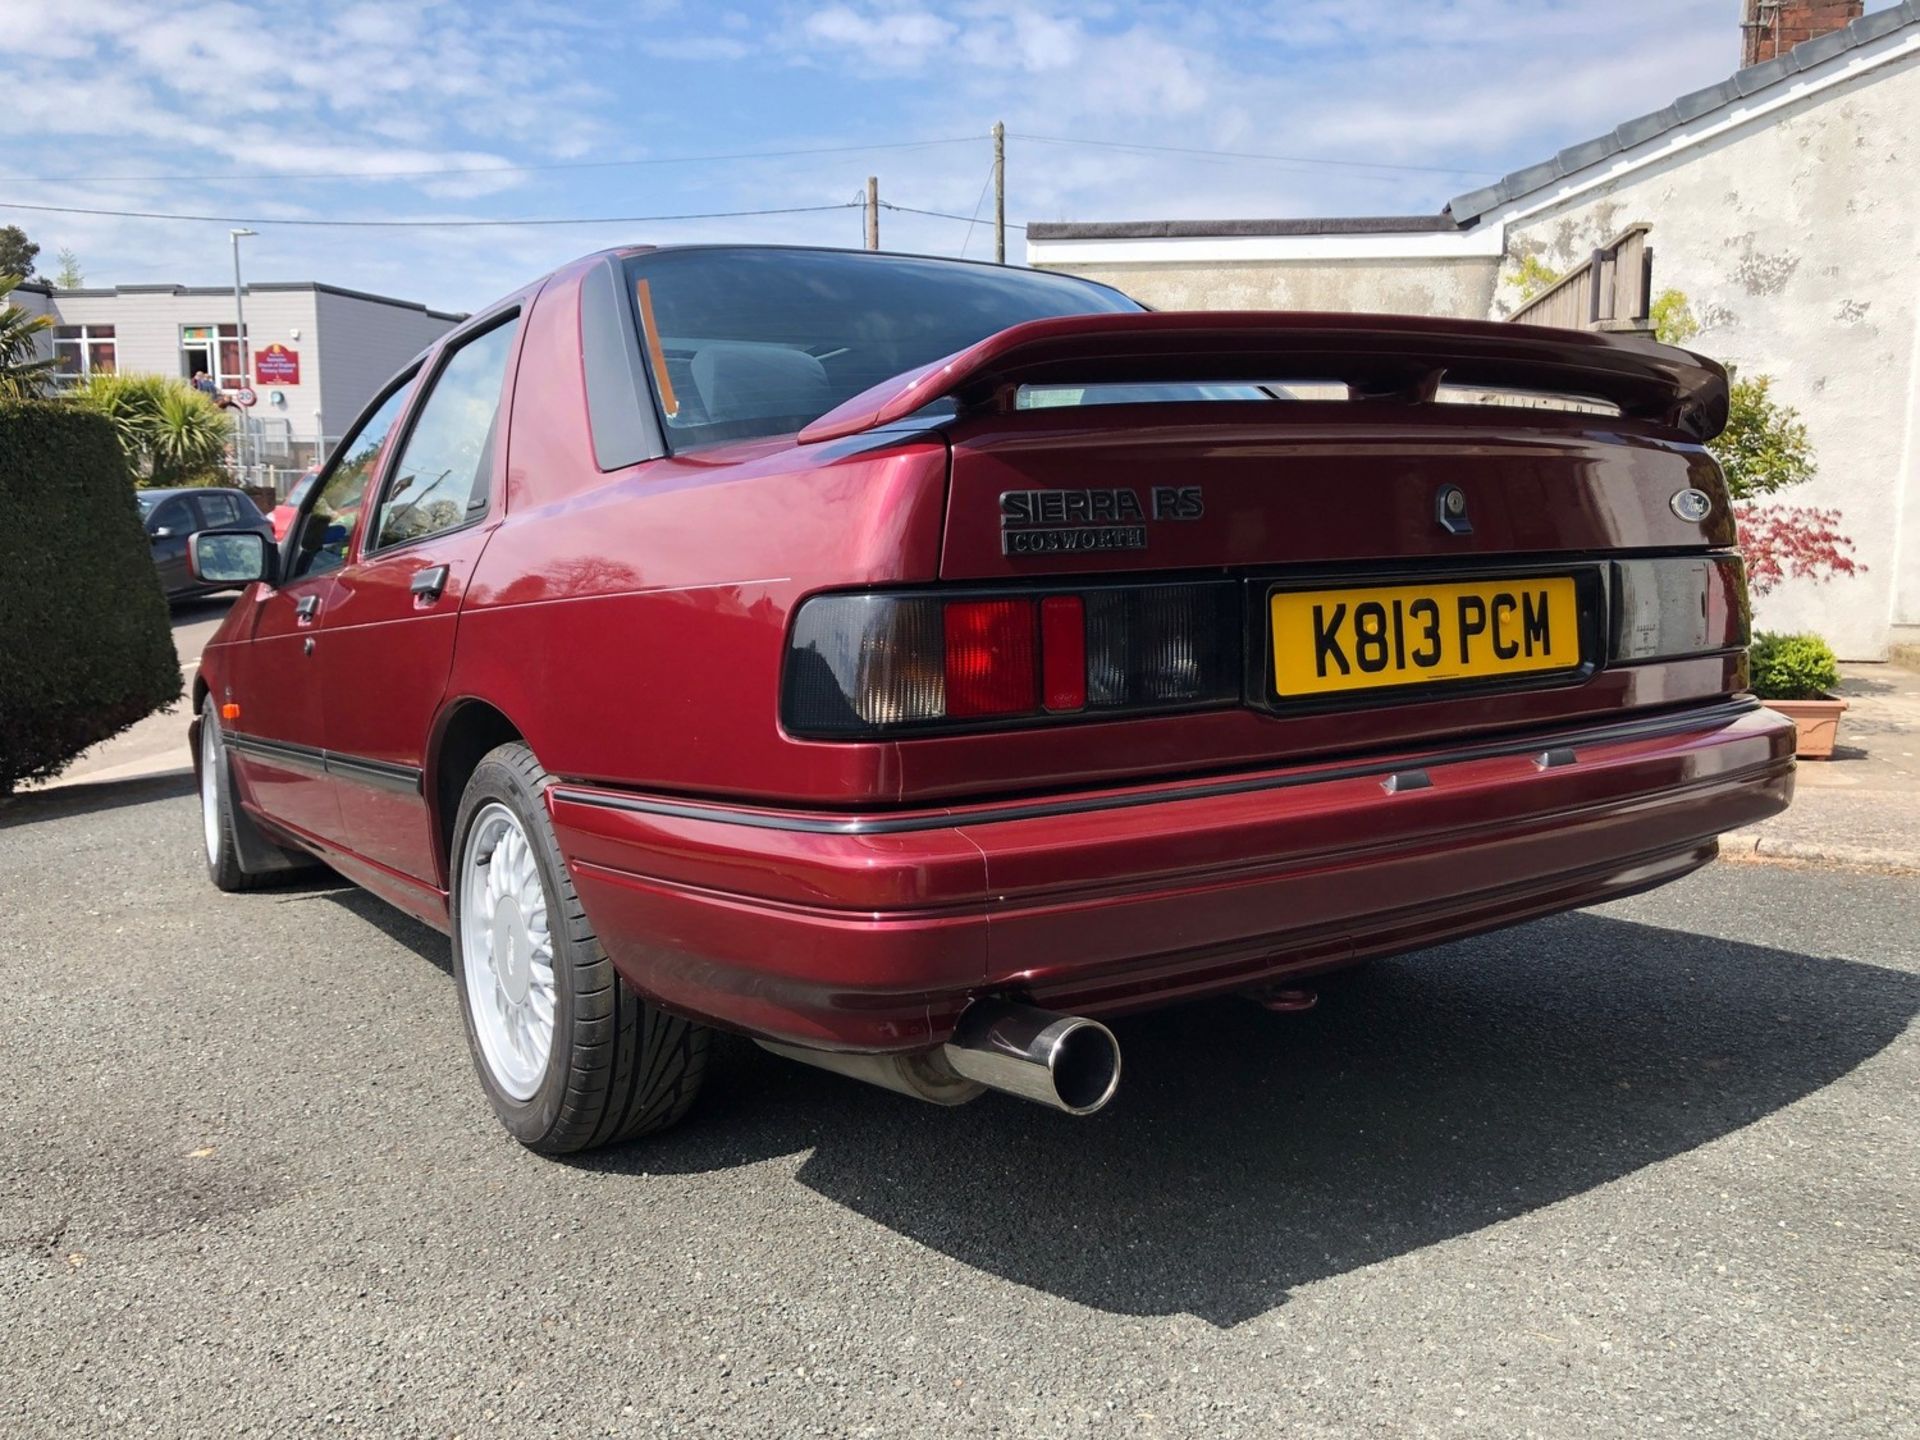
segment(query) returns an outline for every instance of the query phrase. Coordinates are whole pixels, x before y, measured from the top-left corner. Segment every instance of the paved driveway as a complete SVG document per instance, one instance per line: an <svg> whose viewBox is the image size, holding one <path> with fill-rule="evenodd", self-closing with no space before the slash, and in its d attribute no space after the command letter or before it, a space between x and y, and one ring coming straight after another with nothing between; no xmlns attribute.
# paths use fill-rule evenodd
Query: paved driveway
<svg viewBox="0 0 1920 1440"><path fill-rule="evenodd" d="M723 1042L710 1092L684 1131L571 1165L525 1155L498 1130L469 1072L442 939L353 891L316 887L225 898L202 881L187 783L173 778L24 798L0 813L0 1094L0 1435L311 1433L327 1422L368 1434L1341 1435L1912 1435L1916 1426L1916 1233L1920 880L1725 865L1652 896L1378 966L1294 1017L1227 1001L1119 1023L1128 1076L1111 1110L1081 1122L999 1098L944 1112Z"/></svg>

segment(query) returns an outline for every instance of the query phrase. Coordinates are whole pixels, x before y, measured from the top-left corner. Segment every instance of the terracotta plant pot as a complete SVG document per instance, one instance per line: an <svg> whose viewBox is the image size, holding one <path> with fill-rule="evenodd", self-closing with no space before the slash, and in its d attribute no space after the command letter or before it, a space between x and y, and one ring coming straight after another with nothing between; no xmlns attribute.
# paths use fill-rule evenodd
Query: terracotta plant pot
<svg viewBox="0 0 1920 1440"><path fill-rule="evenodd" d="M1765 706L1794 721L1797 730L1796 757L1802 759L1831 759L1837 741L1841 715L1849 706L1845 699L1831 697L1811 700L1764 700Z"/></svg>

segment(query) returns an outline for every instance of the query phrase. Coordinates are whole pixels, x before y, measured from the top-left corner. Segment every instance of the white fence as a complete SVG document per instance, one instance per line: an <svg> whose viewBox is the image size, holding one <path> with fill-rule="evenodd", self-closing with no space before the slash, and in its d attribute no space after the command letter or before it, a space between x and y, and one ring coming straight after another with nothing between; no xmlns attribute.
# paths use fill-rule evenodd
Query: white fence
<svg viewBox="0 0 1920 1440"><path fill-rule="evenodd" d="M258 416L236 407L228 411L235 435L230 447L230 466L237 485L271 487L283 500L303 473L324 458L339 437L326 437L318 447L312 434L295 435L290 420L279 416Z"/></svg>

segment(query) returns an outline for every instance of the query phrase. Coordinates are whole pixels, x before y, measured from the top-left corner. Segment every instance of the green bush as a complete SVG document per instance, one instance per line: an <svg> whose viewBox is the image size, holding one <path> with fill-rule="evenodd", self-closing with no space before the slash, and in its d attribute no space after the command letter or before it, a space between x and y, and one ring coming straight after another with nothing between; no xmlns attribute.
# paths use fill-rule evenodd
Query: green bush
<svg viewBox="0 0 1920 1440"><path fill-rule="evenodd" d="M0 402L0 795L19 782L56 775L77 753L174 701L181 694L181 677L165 604L123 456L109 421L69 404L43 401Z"/></svg>
<svg viewBox="0 0 1920 1440"><path fill-rule="evenodd" d="M1762 631L1754 636L1750 652L1751 682L1755 694L1764 699L1785 700L1819 699L1839 681L1835 654L1825 640L1812 634L1788 635Z"/></svg>
<svg viewBox="0 0 1920 1440"><path fill-rule="evenodd" d="M96 372L66 394L76 404L104 416L111 422L138 483L144 487L173 487L227 483L221 470L232 435L232 423L215 401L180 379L150 374Z"/></svg>

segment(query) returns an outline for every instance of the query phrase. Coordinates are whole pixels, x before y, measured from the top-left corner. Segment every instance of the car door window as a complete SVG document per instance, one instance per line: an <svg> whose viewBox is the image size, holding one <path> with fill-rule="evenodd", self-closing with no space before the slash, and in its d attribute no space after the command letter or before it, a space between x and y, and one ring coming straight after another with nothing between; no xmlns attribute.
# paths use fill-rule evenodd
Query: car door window
<svg viewBox="0 0 1920 1440"><path fill-rule="evenodd" d="M246 522L234 495L223 491L210 491L194 497L200 512L201 523L204 528L217 528L239 526Z"/></svg>
<svg viewBox="0 0 1920 1440"><path fill-rule="evenodd" d="M516 328L512 318L465 342L446 359L422 403L389 474L369 549L382 549L439 534L482 517L487 510L492 455L502 386Z"/></svg>
<svg viewBox="0 0 1920 1440"><path fill-rule="evenodd" d="M398 384L368 419L337 448L337 463L304 516L289 579L324 573L344 564L361 517L380 451L404 407L412 376Z"/></svg>
<svg viewBox="0 0 1920 1440"><path fill-rule="evenodd" d="M177 496L162 504L155 512L148 533L158 536L163 530L172 536L180 536L190 532L195 528L192 512L185 498Z"/></svg>

